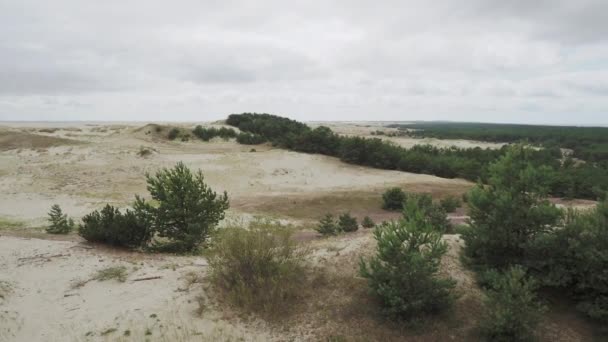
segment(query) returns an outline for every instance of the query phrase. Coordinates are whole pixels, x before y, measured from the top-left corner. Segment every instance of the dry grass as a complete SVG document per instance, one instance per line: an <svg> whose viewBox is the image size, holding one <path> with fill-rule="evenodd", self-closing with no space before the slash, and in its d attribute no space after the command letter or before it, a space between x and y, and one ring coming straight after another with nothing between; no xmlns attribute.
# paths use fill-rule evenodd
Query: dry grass
<svg viewBox="0 0 608 342"><path fill-rule="evenodd" d="M38 149L47 148L55 146L80 144L80 141L55 137L46 136L22 132L0 131L0 151L3 151L15 149Z"/></svg>
<svg viewBox="0 0 608 342"><path fill-rule="evenodd" d="M317 193L301 195L275 196L262 196L239 198L232 201L231 206L242 211L260 214L293 219L315 221L319 219L326 213L336 214L345 212L349 212L360 221L365 216L369 216L375 223L398 218L401 214L397 212L389 212L382 209L382 194L387 188L378 188L365 191L336 191L328 193ZM470 189L471 185L455 184L408 184L401 187L407 192L421 192L428 193L435 199L444 198L448 196L455 196L459 198L464 193Z"/></svg>
<svg viewBox="0 0 608 342"><path fill-rule="evenodd" d="M96 272L92 279L94 280L101 281L112 280L112 279L116 280L120 282L125 282L127 278L128 274L127 268L124 266L111 266L100 270Z"/></svg>

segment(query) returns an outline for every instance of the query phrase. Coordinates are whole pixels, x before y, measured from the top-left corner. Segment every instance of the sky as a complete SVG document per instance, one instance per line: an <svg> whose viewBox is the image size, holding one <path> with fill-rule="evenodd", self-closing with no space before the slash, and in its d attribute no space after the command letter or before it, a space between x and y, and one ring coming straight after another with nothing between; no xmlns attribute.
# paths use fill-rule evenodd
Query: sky
<svg viewBox="0 0 608 342"><path fill-rule="evenodd" d="M209 121L225 118L229 113L268 112L304 121L379 121L440 120L588 125L608 125L608 0L391 0L377 1L351 0L299 1L115 0L95 1L73 0L0 0L0 120L68 121L72 120L135 121Z"/></svg>

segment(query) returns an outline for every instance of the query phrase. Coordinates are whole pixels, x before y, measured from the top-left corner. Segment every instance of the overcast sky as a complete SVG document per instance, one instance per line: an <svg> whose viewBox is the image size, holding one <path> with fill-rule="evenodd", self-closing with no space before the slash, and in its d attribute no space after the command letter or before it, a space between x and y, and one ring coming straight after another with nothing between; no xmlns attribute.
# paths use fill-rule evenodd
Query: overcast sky
<svg viewBox="0 0 608 342"><path fill-rule="evenodd" d="M224 118L227 114L248 111L276 113L301 120L438 120L608 125L608 0L379 0L271 1L229 0L220 1L190 0L156 1L130 0L0 0L0 120L175 120L204 121Z"/></svg>

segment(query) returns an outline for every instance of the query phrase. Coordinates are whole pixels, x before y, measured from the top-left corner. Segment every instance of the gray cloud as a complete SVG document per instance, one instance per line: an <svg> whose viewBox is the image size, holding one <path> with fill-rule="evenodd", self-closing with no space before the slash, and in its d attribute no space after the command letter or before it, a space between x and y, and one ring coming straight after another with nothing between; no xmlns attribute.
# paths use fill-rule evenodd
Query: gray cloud
<svg viewBox="0 0 608 342"><path fill-rule="evenodd" d="M365 0L314 1L291 3L275 0L252 2L243 0L215 1L186 0L159 3L141 0L100 2L93 5L77 0L38 1L34 0L5 0L0 2L0 120L23 119L213 120L237 111L263 111L287 114L302 120L395 120L434 119L608 124L606 115L608 84L608 23L602 14L608 13L608 2L601 0L555 0L523 1L476 0L454 1L390 0L379 3Z"/></svg>

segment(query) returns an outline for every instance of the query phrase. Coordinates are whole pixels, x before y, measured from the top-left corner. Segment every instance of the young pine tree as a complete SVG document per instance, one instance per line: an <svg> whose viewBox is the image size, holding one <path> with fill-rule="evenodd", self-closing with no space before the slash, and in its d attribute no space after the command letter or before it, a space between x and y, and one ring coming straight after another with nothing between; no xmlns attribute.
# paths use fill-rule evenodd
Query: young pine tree
<svg viewBox="0 0 608 342"><path fill-rule="evenodd" d="M561 211L547 200L547 194L551 171L549 167L534 167L531 162L531 150L521 145L510 148L506 155L490 166L488 185L478 185L470 191L467 197L469 206L470 228L462 235L466 244L465 253L477 264L488 267L501 269L524 262L530 242L539 235L550 230L556 225L561 216Z"/></svg>
<svg viewBox="0 0 608 342"><path fill-rule="evenodd" d="M356 218L350 215L350 213L345 213L339 216L338 226L340 231L345 232L353 232L358 230L358 223Z"/></svg>
<svg viewBox="0 0 608 342"><path fill-rule="evenodd" d="M375 224L372 219L368 216L365 216L363 220L362 221L362 226L365 228L372 228L376 225Z"/></svg>
<svg viewBox="0 0 608 342"><path fill-rule="evenodd" d="M216 227L217 223L224 218L224 213L229 207L228 197L225 191L222 197L208 187L200 170L195 175L181 162L171 169L162 169L153 176L147 175L148 190L152 198L157 204L153 205L137 196L134 207L136 214L141 217L147 217L152 224L153 231L157 232L160 237L166 238L170 241L165 247L181 252L191 251L207 240Z"/></svg>
<svg viewBox="0 0 608 342"><path fill-rule="evenodd" d="M315 229L316 231L325 236L330 235L336 235L338 231L338 227L334 219L333 215L332 215L328 213L319 221L319 223Z"/></svg>
<svg viewBox="0 0 608 342"><path fill-rule="evenodd" d="M415 202L409 202L405 209L407 214L401 221L384 223L378 226L374 231L374 236L377 241L377 254L367 261L361 259L360 264L360 274L368 280L371 292L381 300L385 314L392 318L399 318L408 320L416 318L420 315L439 312L449 307L454 297L452 292L455 282L451 279L445 279L438 277L439 266L441 258L447 251L447 244L441 241L441 235L432 225Z"/></svg>
<svg viewBox="0 0 608 342"><path fill-rule="evenodd" d="M67 234L72 231L74 227L74 223L72 219L68 218L67 214L63 214L62 210L58 204L54 204L48 214L49 218L48 220L50 224L46 229L46 232L52 234Z"/></svg>
<svg viewBox="0 0 608 342"><path fill-rule="evenodd" d="M516 266L509 269L496 277L490 284L490 288L486 302L486 311L480 324L481 332L488 341L503 342L521 342L534 340L534 333L544 308L537 300L534 292L536 288L536 282L526 277L526 272L520 267Z"/></svg>

